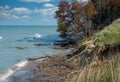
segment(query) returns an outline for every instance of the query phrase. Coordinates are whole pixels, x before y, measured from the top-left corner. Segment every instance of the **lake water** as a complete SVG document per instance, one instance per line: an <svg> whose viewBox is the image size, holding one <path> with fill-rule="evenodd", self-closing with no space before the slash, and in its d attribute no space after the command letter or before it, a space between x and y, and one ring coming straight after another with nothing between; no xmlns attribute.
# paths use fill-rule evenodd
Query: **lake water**
<svg viewBox="0 0 120 82"><path fill-rule="evenodd" d="M17 63L18 63L18 67L24 65L26 62L26 58L39 57L41 56L54 54L59 53L59 50L57 50L53 49L54 45L53 47L53 41L61 39L59 36L58 32L56 32L57 27L55 26L0 26L0 73L5 73L3 72L7 71L11 72L10 68ZM44 45L39 45L42 44Z"/></svg>

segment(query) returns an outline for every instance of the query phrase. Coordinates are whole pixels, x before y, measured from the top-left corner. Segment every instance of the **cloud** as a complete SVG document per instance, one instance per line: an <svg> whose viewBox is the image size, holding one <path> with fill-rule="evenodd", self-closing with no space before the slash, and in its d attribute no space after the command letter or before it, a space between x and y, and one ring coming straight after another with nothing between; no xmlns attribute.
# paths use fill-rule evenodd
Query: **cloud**
<svg viewBox="0 0 120 82"><path fill-rule="evenodd" d="M0 10L5 10L11 8L9 6L5 5L4 6L0 6Z"/></svg>
<svg viewBox="0 0 120 82"><path fill-rule="evenodd" d="M12 10L9 6L5 5L4 6L0 6L0 20L16 20L27 19L30 17L27 15L32 13L32 11L28 9L23 7L17 8L12 8Z"/></svg>
<svg viewBox="0 0 120 82"><path fill-rule="evenodd" d="M49 3L47 3L42 6L46 8L54 7L54 5Z"/></svg>
<svg viewBox="0 0 120 82"><path fill-rule="evenodd" d="M31 14L33 12L28 9L23 7L20 8L13 8L12 11L16 14Z"/></svg>
<svg viewBox="0 0 120 82"><path fill-rule="evenodd" d="M52 8L48 8L50 9L35 9L35 12L41 14L43 16L47 16L55 14L54 13L54 9Z"/></svg>
<svg viewBox="0 0 120 82"><path fill-rule="evenodd" d="M25 15L20 17L23 19L28 19L30 17L27 15Z"/></svg>
<svg viewBox="0 0 120 82"><path fill-rule="evenodd" d="M20 19L20 17L15 15L10 14L5 12L1 12L3 13L0 13L0 18L1 20L8 19Z"/></svg>
<svg viewBox="0 0 120 82"><path fill-rule="evenodd" d="M55 1L53 0L21 0L19 1L26 2L32 2L39 3L48 2Z"/></svg>
<svg viewBox="0 0 120 82"><path fill-rule="evenodd" d="M36 8L35 7L34 12L39 14L40 20L39 19L40 24L48 24L49 26L49 24L53 25L56 24L56 19L54 18L55 14L55 11L59 8L54 5L46 3L46 4L43 5L43 8Z"/></svg>
<svg viewBox="0 0 120 82"><path fill-rule="evenodd" d="M57 10L57 7L49 7L40 9L36 8L34 11L37 13L38 13L43 16L53 16L54 15L56 10Z"/></svg>
<svg viewBox="0 0 120 82"><path fill-rule="evenodd" d="M31 14L32 12L32 11L24 7L22 7L10 9L10 7L6 5L2 6L0 6L0 12L5 12L13 14Z"/></svg>
<svg viewBox="0 0 120 82"><path fill-rule="evenodd" d="M20 19L20 17L15 15L11 15L12 18L15 19Z"/></svg>
<svg viewBox="0 0 120 82"><path fill-rule="evenodd" d="M56 24L56 20L54 19L55 11L58 9L55 5L47 3L45 4L44 4L42 8L36 8L32 10L25 7L18 7L12 8L6 5L2 6L0 6L0 24L8 24L6 23L13 24L11 23L16 24Z"/></svg>

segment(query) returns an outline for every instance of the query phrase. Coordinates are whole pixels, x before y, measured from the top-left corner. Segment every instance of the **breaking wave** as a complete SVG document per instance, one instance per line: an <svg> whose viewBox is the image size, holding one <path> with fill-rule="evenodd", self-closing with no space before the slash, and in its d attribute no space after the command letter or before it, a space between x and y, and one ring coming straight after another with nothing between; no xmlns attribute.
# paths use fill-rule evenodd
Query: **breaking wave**
<svg viewBox="0 0 120 82"><path fill-rule="evenodd" d="M16 71L20 69L25 66L28 62L29 61L23 61L16 63L13 67L8 69L9 70L4 73L0 74L0 82L9 82L8 77L14 73Z"/></svg>
<svg viewBox="0 0 120 82"><path fill-rule="evenodd" d="M3 39L2 35L1 37L0 35L0 39Z"/></svg>
<svg viewBox="0 0 120 82"><path fill-rule="evenodd" d="M39 34L35 34L34 36L35 38L39 38L43 36Z"/></svg>

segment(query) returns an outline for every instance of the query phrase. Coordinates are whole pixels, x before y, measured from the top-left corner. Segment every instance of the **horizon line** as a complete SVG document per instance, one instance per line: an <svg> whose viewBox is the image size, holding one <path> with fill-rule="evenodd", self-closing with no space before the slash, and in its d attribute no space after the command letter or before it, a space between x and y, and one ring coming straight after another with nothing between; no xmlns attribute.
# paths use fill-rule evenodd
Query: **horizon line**
<svg viewBox="0 0 120 82"><path fill-rule="evenodd" d="M56 25L0 25L1 26L58 26Z"/></svg>

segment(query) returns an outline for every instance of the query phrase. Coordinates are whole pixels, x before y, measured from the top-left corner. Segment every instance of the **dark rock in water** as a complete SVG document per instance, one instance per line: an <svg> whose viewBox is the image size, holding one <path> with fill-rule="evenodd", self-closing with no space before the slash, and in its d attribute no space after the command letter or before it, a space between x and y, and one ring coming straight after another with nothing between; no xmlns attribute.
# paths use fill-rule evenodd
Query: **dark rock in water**
<svg viewBox="0 0 120 82"><path fill-rule="evenodd" d="M39 44L33 44L36 46L41 47L39 46L44 46L44 44L43 44L37 43Z"/></svg>
<svg viewBox="0 0 120 82"><path fill-rule="evenodd" d="M54 45L58 45L59 46L64 47L70 44L69 43L69 42L65 40L60 40L62 41L57 41L53 42Z"/></svg>
<svg viewBox="0 0 120 82"><path fill-rule="evenodd" d="M19 50L23 50L27 47L14 47Z"/></svg>
<svg viewBox="0 0 120 82"><path fill-rule="evenodd" d="M65 48L57 46L55 46L51 49L60 50L61 50L65 49Z"/></svg>
<svg viewBox="0 0 120 82"><path fill-rule="evenodd" d="M52 48L56 50L61 50L63 48L58 47L60 48L57 47Z"/></svg>
<svg viewBox="0 0 120 82"><path fill-rule="evenodd" d="M28 61L33 61L39 59L37 58L27 58Z"/></svg>
<svg viewBox="0 0 120 82"><path fill-rule="evenodd" d="M35 58L26 58L28 62L29 61L33 61L44 58L45 57L37 57Z"/></svg>

